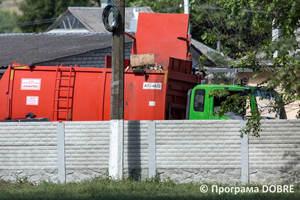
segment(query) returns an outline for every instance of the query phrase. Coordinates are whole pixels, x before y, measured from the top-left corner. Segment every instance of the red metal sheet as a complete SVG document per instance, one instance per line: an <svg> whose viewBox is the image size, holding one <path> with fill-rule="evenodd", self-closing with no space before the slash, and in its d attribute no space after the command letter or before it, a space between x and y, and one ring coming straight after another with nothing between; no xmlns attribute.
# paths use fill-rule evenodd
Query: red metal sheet
<svg viewBox="0 0 300 200"><path fill-rule="evenodd" d="M196 85L197 80L197 76L185 73L166 70L146 70L144 74L135 74L133 70L129 70L125 72L124 97L124 120L159 120L168 119L170 107L171 109L172 118L183 117L184 110L178 109L178 105L184 107L186 104L186 95L188 90ZM50 118L51 121L55 120L59 120L63 118L61 113L56 119L53 111L55 106L54 96L57 67L43 66L37 66L33 69L27 67L17 67L13 70L8 69L5 73L0 82L0 101L5 106L1 106L0 115L0 120L6 120L9 115L13 119L24 119L27 113L32 112L39 118ZM74 68L74 72L72 72L72 86L70 90L70 104L71 116L68 117L72 120L79 121L110 120L111 68ZM66 96L68 92L64 91L61 95ZM63 107L65 103L61 103L59 107Z"/></svg>
<svg viewBox="0 0 300 200"><path fill-rule="evenodd" d="M55 97L54 92L55 91L56 71L57 67L43 66L36 66L33 70L26 66L25 68L14 69L10 79L10 70L7 71L0 82L0 101L7 105L7 99L11 97L11 119L24 119L27 113L32 112L39 118L50 118L51 121L62 119L61 114L54 118ZM111 69L107 68L74 68L72 75L72 87L70 90L70 104L71 116L69 116L71 120L80 121L110 120ZM124 120L161 120L165 119L167 110L166 103L168 76L168 71L160 70L147 70L144 75L136 74L131 69L125 72L124 111ZM9 107L1 107L0 114L0 120L6 120ZM67 91L63 91L61 96L67 96ZM59 107L63 107L65 103L61 103Z"/></svg>
<svg viewBox="0 0 300 200"><path fill-rule="evenodd" d="M153 70L147 70L147 76L141 75L136 75L131 72L125 75L125 80L124 111L125 109L124 118L126 120L161 120L165 119L165 109L166 87L166 81L167 76L166 72L161 73L157 73Z"/></svg>
<svg viewBox="0 0 300 200"><path fill-rule="evenodd" d="M105 68L111 68L112 62L112 56L106 55L105 56ZM130 66L130 60L126 59L124 59L124 68L128 68L126 67Z"/></svg>
<svg viewBox="0 0 300 200"><path fill-rule="evenodd" d="M9 66L6 71L2 77L3 83L1 80L0 95L1 93L0 104L0 119L5 119L9 117L10 117L9 110L9 88L11 68Z"/></svg>
<svg viewBox="0 0 300 200"><path fill-rule="evenodd" d="M134 40L132 50L132 54L141 54L154 53L157 65L162 66L168 66L169 57L173 57L179 59L186 60L188 52L188 35L187 37L188 30L189 14L170 14L148 13L139 13L139 18L138 22L137 31L135 35L136 40ZM182 40L177 38L185 38L187 41Z"/></svg>

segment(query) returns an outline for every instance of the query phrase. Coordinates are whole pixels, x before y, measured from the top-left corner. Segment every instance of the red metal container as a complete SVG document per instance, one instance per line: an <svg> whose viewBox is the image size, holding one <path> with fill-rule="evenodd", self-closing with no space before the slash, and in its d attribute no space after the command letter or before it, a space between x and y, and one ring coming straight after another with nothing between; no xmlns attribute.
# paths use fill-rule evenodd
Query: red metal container
<svg viewBox="0 0 300 200"><path fill-rule="evenodd" d="M62 66L58 67L44 66L36 66L32 68L15 64L13 67L9 67L0 81L0 120L15 119L24 119L27 113L31 112L35 114L37 118L50 118L50 121L57 121L72 120L77 121L110 120L111 68L91 68L69 67ZM197 75L190 75L191 62L170 58L171 65L163 70L147 70L143 73L135 73L134 70L124 70L124 120L151 120L178 119L183 119L185 110L187 91L195 86L197 82ZM186 72L174 71L174 69L180 69L175 64L184 63L185 69L189 68Z"/></svg>

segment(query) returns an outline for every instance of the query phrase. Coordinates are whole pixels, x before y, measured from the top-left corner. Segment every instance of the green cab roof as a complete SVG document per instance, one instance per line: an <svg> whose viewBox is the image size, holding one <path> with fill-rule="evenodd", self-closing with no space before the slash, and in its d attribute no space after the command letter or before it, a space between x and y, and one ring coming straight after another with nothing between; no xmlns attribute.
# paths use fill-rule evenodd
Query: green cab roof
<svg viewBox="0 0 300 200"><path fill-rule="evenodd" d="M194 88L197 89L204 89L219 88L227 88L240 90L243 89L248 89L252 88L249 86L233 85L211 85L201 84L203 85L198 85Z"/></svg>

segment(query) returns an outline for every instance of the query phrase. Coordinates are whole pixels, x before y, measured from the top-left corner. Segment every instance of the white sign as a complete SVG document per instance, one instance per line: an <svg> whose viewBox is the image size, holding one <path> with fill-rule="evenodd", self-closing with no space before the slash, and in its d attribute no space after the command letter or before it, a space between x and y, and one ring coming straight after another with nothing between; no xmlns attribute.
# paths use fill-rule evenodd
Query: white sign
<svg viewBox="0 0 300 200"><path fill-rule="evenodd" d="M26 96L26 105L38 105L39 103L39 96Z"/></svg>
<svg viewBox="0 0 300 200"><path fill-rule="evenodd" d="M149 101L149 106L155 106L155 101Z"/></svg>
<svg viewBox="0 0 300 200"><path fill-rule="evenodd" d="M22 78L21 81L21 90L40 90L41 84L41 79L36 79Z"/></svg>
<svg viewBox="0 0 300 200"><path fill-rule="evenodd" d="M144 82L143 85L143 89L154 89L161 90L162 88L162 83L156 83Z"/></svg>

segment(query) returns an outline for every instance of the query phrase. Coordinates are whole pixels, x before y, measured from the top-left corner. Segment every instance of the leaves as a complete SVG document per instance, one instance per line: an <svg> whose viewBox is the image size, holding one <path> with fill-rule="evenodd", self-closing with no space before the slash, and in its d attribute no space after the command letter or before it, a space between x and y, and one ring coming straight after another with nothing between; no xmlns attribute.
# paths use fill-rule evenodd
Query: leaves
<svg viewBox="0 0 300 200"><path fill-rule="evenodd" d="M241 135L241 139L245 133L246 134L256 137L260 137L260 136L259 132L263 130L259 127L261 126L260 119L261 121L261 116L259 112L253 111L251 113L251 117L247 120L246 125L245 127L240 130Z"/></svg>
<svg viewBox="0 0 300 200"><path fill-rule="evenodd" d="M20 23L36 21L40 20L56 18L57 17L66 11L69 6L89 6L91 1L87 0L23 0L18 6L19 10L23 13L22 14L17 16L18 23ZM35 32L42 32L44 31L51 25L52 21L49 21L49 23L34 25L22 26L21 28L23 32L28 32L26 33Z"/></svg>
<svg viewBox="0 0 300 200"><path fill-rule="evenodd" d="M3 10L0 10L0 33L17 33L22 31L18 28L13 28L15 27L10 25L15 24L17 23L16 14L15 12L11 12Z"/></svg>

